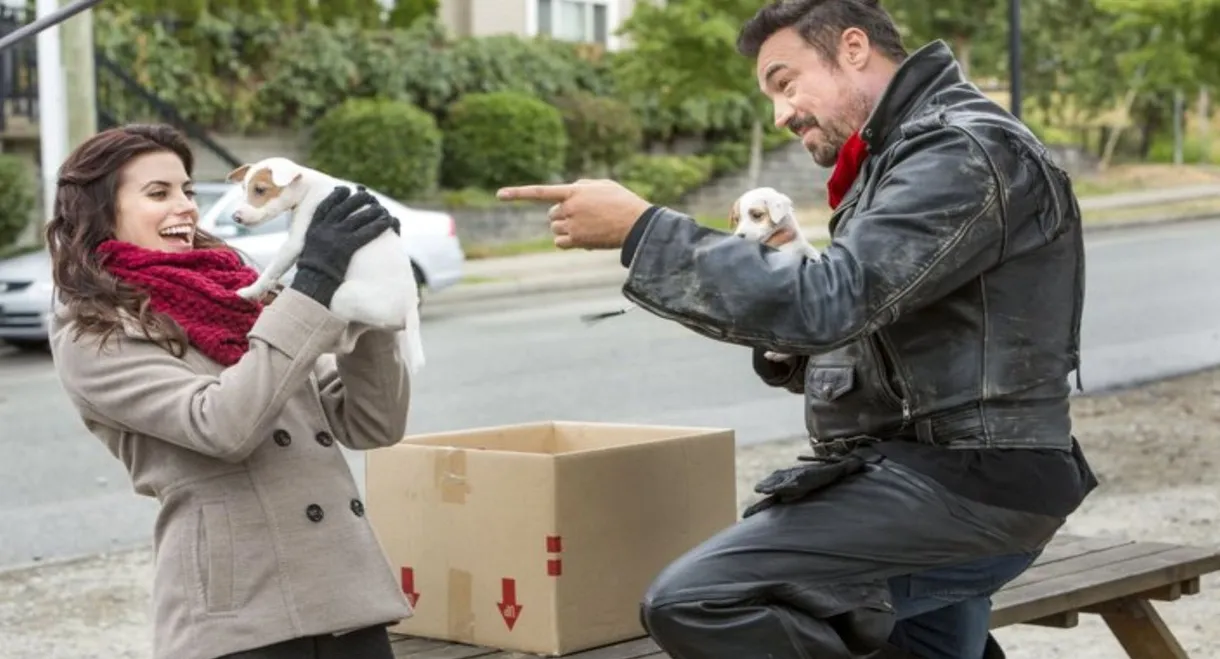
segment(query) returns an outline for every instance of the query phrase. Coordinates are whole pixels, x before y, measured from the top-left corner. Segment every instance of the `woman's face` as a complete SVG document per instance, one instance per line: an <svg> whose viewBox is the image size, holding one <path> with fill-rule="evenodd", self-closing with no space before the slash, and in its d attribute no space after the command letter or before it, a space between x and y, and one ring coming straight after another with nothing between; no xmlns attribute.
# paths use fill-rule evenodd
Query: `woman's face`
<svg viewBox="0 0 1220 659"><path fill-rule="evenodd" d="M115 238L147 249L168 252L183 252L193 249L198 211L192 184L179 157L171 152L155 152L139 156L131 160L119 173L116 210Z"/></svg>

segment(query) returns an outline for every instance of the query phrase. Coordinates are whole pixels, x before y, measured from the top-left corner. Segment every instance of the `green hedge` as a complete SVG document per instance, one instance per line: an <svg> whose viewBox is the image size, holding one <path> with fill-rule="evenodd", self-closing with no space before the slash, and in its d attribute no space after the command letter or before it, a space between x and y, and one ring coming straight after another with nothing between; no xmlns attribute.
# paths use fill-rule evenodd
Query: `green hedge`
<svg viewBox="0 0 1220 659"><path fill-rule="evenodd" d="M450 108L445 126L445 141L442 181L446 187L453 189L472 187L491 189L509 185L548 182L562 174L568 141L559 109L524 93L499 92L470 94L463 97Z"/></svg>
<svg viewBox="0 0 1220 659"><path fill-rule="evenodd" d="M36 205L36 197L37 183L27 164L20 157L0 153L0 248L8 247L18 239L32 218Z"/></svg>
<svg viewBox="0 0 1220 659"><path fill-rule="evenodd" d="M568 141L564 174L567 179L598 178L611 175L620 163L638 152L642 144L643 134L641 124L629 105L620 100L581 91L558 98L554 103L562 114Z"/></svg>
<svg viewBox="0 0 1220 659"><path fill-rule="evenodd" d="M451 39L435 16L423 15L404 28L398 18L394 28L367 29L351 21L315 22L298 25L301 20L322 20L316 7L278 14L225 8L204 14L183 26L168 27L121 5L105 5L95 10L95 37L98 47L156 93L178 107L185 117L213 130L252 131L270 127L307 127L330 108L351 97L381 97L410 101L443 121L447 106L469 93L515 91L530 94L549 102L577 92L617 97L619 87L614 65L615 55L590 46L549 39L525 39L509 35ZM738 132L749 127L751 100L744 95L693 96L676 108L660 108L647 94L621 98L639 118L645 142L665 141L675 137ZM123 103L135 113L143 103L133 98Z"/></svg>
<svg viewBox="0 0 1220 659"><path fill-rule="evenodd" d="M311 165L339 177L363 184L399 199L419 198L434 193L442 155L442 136L432 116L407 102L370 99L351 99L326 114L314 128L309 159Z"/></svg>
<svg viewBox="0 0 1220 659"><path fill-rule="evenodd" d="M685 194L705 183L712 177L713 167L713 158L704 156L651 155L638 154L629 159L618 172L624 185L652 203L659 204L674 204L679 202Z"/></svg>

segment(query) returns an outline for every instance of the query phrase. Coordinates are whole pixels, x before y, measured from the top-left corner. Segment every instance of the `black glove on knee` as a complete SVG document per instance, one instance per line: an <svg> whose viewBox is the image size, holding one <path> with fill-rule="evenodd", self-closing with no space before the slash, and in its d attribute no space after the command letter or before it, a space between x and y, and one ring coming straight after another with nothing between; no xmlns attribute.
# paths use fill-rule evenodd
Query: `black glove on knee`
<svg viewBox="0 0 1220 659"><path fill-rule="evenodd" d="M328 307L336 290L342 282L353 253L389 229L399 232L399 222L361 185L354 194L345 186L340 186L320 203L305 234L304 242L291 287Z"/></svg>
<svg viewBox="0 0 1220 659"><path fill-rule="evenodd" d="M777 470L759 482L754 488L755 492L765 495L765 498L753 504L744 511L743 518L748 517L777 503L786 503L802 499L817 491L825 488L847 476L862 471L866 461L857 456L849 454L841 457L826 458L806 461L802 464Z"/></svg>

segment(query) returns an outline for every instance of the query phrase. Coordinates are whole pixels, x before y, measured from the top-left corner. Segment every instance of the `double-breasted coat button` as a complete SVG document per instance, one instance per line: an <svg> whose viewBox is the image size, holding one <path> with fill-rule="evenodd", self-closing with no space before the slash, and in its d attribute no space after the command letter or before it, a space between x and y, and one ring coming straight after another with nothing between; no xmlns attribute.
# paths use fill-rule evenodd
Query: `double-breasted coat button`
<svg viewBox="0 0 1220 659"><path fill-rule="evenodd" d="M276 444L282 447L288 446L291 442L291 435L286 430L278 429L273 432L273 439Z"/></svg>
<svg viewBox="0 0 1220 659"><path fill-rule="evenodd" d="M332 445L334 441L332 437L329 433L325 431L321 431L316 434L315 438L317 442L323 446L327 446L328 447Z"/></svg>
<svg viewBox="0 0 1220 659"><path fill-rule="evenodd" d="M352 499L350 503L351 510L355 515L359 517L364 515L365 508L362 502L358 499Z"/></svg>
<svg viewBox="0 0 1220 659"><path fill-rule="evenodd" d="M306 514L308 519L316 523L321 521L323 517L323 510L318 504L310 504L306 509Z"/></svg>

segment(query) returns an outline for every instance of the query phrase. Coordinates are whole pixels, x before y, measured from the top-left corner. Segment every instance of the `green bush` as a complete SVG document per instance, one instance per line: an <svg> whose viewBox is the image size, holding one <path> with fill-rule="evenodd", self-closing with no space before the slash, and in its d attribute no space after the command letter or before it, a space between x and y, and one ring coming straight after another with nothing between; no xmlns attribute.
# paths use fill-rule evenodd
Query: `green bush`
<svg viewBox="0 0 1220 659"><path fill-rule="evenodd" d="M548 182L562 173L568 141L561 114L558 109L537 98L517 92L472 93L463 97L450 108L445 125L445 142L442 180L447 188L477 187L488 189L509 185Z"/></svg>
<svg viewBox="0 0 1220 659"><path fill-rule="evenodd" d="M19 157L0 153L0 248L6 247L14 243L25 229L30 221L36 206L36 181L26 163Z"/></svg>
<svg viewBox="0 0 1220 659"><path fill-rule="evenodd" d="M435 190L442 154L442 136L432 116L408 103L400 101L368 99L350 99L324 115L314 128L309 159L311 165L336 176L369 186L395 198L404 199L428 195Z"/></svg>
<svg viewBox="0 0 1220 659"><path fill-rule="evenodd" d="M651 202L657 204L673 204L679 202L683 196L708 181L712 177L714 162L713 158L708 156L649 155L640 154L629 159L620 170L618 175L625 186Z"/></svg>
<svg viewBox="0 0 1220 659"><path fill-rule="evenodd" d="M587 92L576 92L559 97L553 104L562 112L568 143L565 162L566 178L573 179L583 177L602 177L610 175L618 165L640 149L642 138L642 129L630 106L624 102L614 98L598 96Z"/></svg>

